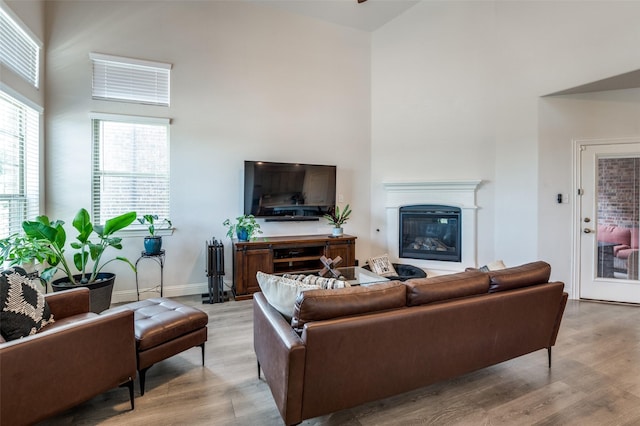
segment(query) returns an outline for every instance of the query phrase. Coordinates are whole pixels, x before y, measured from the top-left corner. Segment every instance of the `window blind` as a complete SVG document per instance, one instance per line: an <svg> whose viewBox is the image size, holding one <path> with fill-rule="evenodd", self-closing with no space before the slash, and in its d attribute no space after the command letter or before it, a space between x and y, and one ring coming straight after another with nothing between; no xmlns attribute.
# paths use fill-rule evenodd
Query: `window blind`
<svg viewBox="0 0 640 426"><path fill-rule="evenodd" d="M170 98L170 73L171 65L169 64L91 53L90 57L93 65L93 72L92 95L93 99L140 103L163 106L169 106Z"/></svg>
<svg viewBox="0 0 640 426"><path fill-rule="evenodd" d="M160 219L169 218L169 120L162 119L94 114L92 118L93 132L93 177L92 186L94 223L101 223L110 218L131 211L136 211L139 217L148 214L158 215Z"/></svg>
<svg viewBox="0 0 640 426"><path fill-rule="evenodd" d="M8 10L0 2L0 62L15 72L35 87L39 87L39 60L41 43L29 32L28 28L21 23L17 17L11 16Z"/></svg>
<svg viewBox="0 0 640 426"><path fill-rule="evenodd" d="M15 233L22 232L22 221L35 218L39 213L39 129L40 113L3 91L0 91L0 239Z"/></svg>

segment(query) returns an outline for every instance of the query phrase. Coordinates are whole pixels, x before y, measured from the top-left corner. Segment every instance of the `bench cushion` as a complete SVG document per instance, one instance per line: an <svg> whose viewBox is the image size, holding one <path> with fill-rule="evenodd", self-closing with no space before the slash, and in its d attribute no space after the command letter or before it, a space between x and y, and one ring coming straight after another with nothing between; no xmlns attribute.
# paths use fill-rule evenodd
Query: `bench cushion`
<svg viewBox="0 0 640 426"><path fill-rule="evenodd" d="M134 325L138 351L146 350L167 342L191 332L207 326L208 316L204 311L164 298L153 298L127 304L103 312L102 314L122 310L134 310Z"/></svg>

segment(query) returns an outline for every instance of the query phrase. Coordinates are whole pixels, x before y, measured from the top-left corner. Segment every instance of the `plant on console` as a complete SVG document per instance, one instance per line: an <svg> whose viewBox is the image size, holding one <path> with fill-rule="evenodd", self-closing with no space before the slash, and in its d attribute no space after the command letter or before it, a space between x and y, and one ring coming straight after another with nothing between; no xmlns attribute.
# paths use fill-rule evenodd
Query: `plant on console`
<svg viewBox="0 0 640 426"><path fill-rule="evenodd" d="M224 226L228 227L227 236L232 240L235 234L239 241L248 241L256 238L254 234L258 233L261 234L260 224L258 223L253 215L243 215L236 218L236 223L232 224L230 219L226 219L223 223Z"/></svg>

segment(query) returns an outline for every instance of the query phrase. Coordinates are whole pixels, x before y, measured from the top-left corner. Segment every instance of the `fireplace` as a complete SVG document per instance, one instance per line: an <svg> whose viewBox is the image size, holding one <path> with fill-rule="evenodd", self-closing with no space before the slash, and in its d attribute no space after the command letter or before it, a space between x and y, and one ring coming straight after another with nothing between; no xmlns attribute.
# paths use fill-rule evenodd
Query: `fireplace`
<svg viewBox="0 0 640 426"><path fill-rule="evenodd" d="M457 262L461 262L461 209L453 206L437 205L413 205L399 207L399 258L406 258Z"/></svg>
<svg viewBox="0 0 640 426"><path fill-rule="evenodd" d="M477 217L476 192L482 181L478 180L469 180L465 181L425 181L403 182L384 182L386 215L386 242L385 246L390 259L394 262L410 264L421 268L431 275L436 275L462 271L468 267L477 267L477 248L476 233ZM425 206L449 206L460 210L458 225L460 229L458 236L458 255L457 260L430 260L414 257L415 253L411 253L411 259L403 261L399 252L400 241L400 209L404 207Z"/></svg>

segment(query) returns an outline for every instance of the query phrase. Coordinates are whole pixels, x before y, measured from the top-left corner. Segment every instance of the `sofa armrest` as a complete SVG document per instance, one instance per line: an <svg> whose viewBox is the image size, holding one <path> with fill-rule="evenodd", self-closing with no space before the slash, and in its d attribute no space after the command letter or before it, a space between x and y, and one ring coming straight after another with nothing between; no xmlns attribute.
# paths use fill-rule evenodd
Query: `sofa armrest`
<svg viewBox="0 0 640 426"><path fill-rule="evenodd" d="M133 311L88 318L0 345L0 364L2 368L0 379L0 393L2 397L0 424L31 424L70 408L110 389L132 380L136 373L136 362Z"/></svg>
<svg viewBox="0 0 640 426"><path fill-rule="evenodd" d="M262 370L285 424L296 424L302 422L302 393L304 381L304 374L306 347L298 335L280 313L271 307L262 293L254 293L253 297L254 315L254 347L258 363Z"/></svg>
<svg viewBox="0 0 640 426"><path fill-rule="evenodd" d="M89 289L85 287L80 287L59 292L49 293L44 296L55 319L61 319L75 315L89 312L90 308L90 304Z"/></svg>

